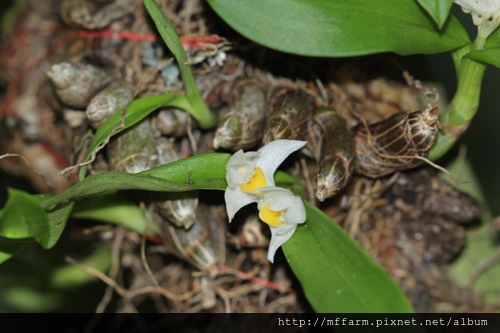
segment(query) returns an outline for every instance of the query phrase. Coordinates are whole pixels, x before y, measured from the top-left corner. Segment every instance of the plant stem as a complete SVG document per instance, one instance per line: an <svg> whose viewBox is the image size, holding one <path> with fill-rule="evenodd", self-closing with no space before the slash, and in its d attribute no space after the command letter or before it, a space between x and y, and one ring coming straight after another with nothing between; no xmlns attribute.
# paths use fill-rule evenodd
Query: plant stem
<svg viewBox="0 0 500 333"><path fill-rule="evenodd" d="M479 103L480 93L482 80L486 66L485 64L468 58L463 58L461 64L460 71L458 77L458 85L456 94L450 104L447 122L447 125L458 126L467 125L474 116L477 110Z"/></svg>
<svg viewBox="0 0 500 333"><path fill-rule="evenodd" d="M455 72L458 73L460 72L460 67L462 58L468 53L473 51L473 46L472 44L468 44L450 53L454 62Z"/></svg>
<svg viewBox="0 0 500 333"><path fill-rule="evenodd" d="M442 156L451 148L468 126L478 109L482 79L486 68L486 64L476 61L465 56L469 51L482 49L484 45L484 40L478 36L473 47L470 45L454 51L452 55L457 73L458 84L456 93L446 111L440 115L440 120L441 124L444 128L445 132L440 134L436 142L429 153L429 159L435 160Z"/></svg>

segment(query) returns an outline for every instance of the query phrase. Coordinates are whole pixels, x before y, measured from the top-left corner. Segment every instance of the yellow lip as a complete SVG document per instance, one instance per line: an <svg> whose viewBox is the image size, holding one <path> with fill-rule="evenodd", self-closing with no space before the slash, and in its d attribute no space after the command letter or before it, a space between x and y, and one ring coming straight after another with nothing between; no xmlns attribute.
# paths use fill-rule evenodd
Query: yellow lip
<svg viewBox="0 0 500 333"><path fill-rule="evenodd" d="M240 189L245 192L250 193L260 188L266 187L267 183L262 169L258 167L254 169L254 173L250 179L244 184L240 184Z"/></svg>
<svg viewBox="0 0 500 333"><path fill-rule="evenodd" d="M269 209L269 204L266 204L259 212L259 218L264 222L271 226L276 227L280 226L283 222L282 215L282 211L274 211Z"/></svg>

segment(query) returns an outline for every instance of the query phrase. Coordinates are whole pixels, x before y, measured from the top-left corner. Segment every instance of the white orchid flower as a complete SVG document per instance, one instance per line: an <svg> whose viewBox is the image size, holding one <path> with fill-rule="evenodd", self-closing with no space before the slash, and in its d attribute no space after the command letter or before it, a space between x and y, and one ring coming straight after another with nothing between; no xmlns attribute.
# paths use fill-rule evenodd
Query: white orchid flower
<svg viewBox="0 0 500 333"><path fill-rule="evenodd" d="M500 0L454 0L455 3L461 6L463 11L471 14L474 24L479 27L479 31L483 38L487 37L499 26L500 22Z"/></svg>
<svg viewBox="0 0 500 333"><path fill-rule="evenodd" d="M259 190L263 197L258 203L259 217L262 221L268 224L271 230L271 239L267 258L270 262L274 262L274 256L278 248L291 238L296 229L298 224L304 223L306 219L306 214L304 205L302 199L292 194L292 192L286 189L278 187L267 187Z"/></svg>
<svg viewBox="0 0 500 333"><path fill-rule="evenodd" d="M473 19L474 25L479 25L490 19L500 15L500 0L454 0L455 3L461 6L463 11L466 13L471 13Z"/></svg>
<svg viewBox="0 0 500 333"><path fill-rule="evenodd" d="M307 141L289 140L277 140L269 143L261 148L256 152L244 152L240 150L233 154L226 167L226 178L228 185L225 194L226 208L230 223L238 210L251 203L259 201L260 197L259 189L266 187L271 187L275 186L274 179L274 174L279 165L292 153L306 145Z"/></svg>

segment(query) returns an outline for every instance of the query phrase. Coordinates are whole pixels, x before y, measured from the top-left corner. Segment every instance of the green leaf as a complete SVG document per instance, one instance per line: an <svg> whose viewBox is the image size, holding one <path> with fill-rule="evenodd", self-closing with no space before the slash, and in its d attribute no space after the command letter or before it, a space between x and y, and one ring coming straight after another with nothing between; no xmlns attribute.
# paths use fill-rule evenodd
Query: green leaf
<svg viewBox="0 0 500 333"><path fill-rule="evenodd" d="M196 93L197 89L193 75L187 63L188 61L182 43L175 30L175 28L168 18L164 15L161 9L154 0L145 0L144 3L145 7L155 24L160 35L168 48L172 53L177 61L184 85L185 85L186 94L189 96Z"/></svg>
<svg viewBox="0 0 500 333"><path fill-rule="evenodd" d="M71 215L72 218L88 219L106 222L124 226L129 229L137 232L141 234L150 233L151 235L152 231L148 227L148 223L145 218L143 213L137 204L115 193L101 195L85 200L78 202L74 211Z"/></svg>
<svg viewBox="0 0 500 333"><path fill-rule="evenodd" d="M140 174L167 179L174 182L178 182L184 185L197 186L195 189L225 189L227 186L226 179L226 173L225 168L231 156L230 154L224 153L203 153L183 159L158 167L141 172Z"/></svg>
<svg viewBox="0 0 500 333"><path fill-rule="evenodd" d="M9 239L18 240L20 239L33 238L44 247L48 249L50 229L48 216L38 202L38 200L26 192L10 188L8 191L8 199L4 207L0 212L0 236Z"/></svg>
<svg viewBox="0 0 500 333"><path fill-rule="evenodd" d="M245 1L223 0L207 0L213 9L233 28L251 40L277 50L302 55L340 57L371 54L390 51L403 55L422 53L437 53L455 49L470 42L467 34L461 24L452 16L446 22L441 31L437 31L433 21L414 0L386 0L382 1L364 0L338 0L334 1L314 0L259 0Z"/></svg>
<svg viewBox="0 0 500 333"><path fill-rule="evenodd" d="M298 195L304 198L307 197L307 193L306 193L304 184L296 177L293 176L285 172L281 171L277 171L274 177L275 179L276 186L288 188L289 189L297 195Z"/></svg>
<svg viewBox="0 0 500 333"><path fill-rule="evenodd" d="M91 176L74 185L62 193L43 202L43 207L48 208L66 202L100 194L121 190L140 190L170 192L180 192L197 190L202 189L215 189L224 190L227 186L225 178L225 167L230 157L230 154L218 153L208 153L197 155L183 159L136 174L132 174L124 172L116 171L105 172Z"/></svg>
<svg viewBox="0 0 500 333"><path fill-rule="evenodd" d="M318 209L305 201L307 217L306 225L300 225L290 240L283 245L283 250L293 271L301 283L307 298L315 311L319 313L378 312L413 312L412 308L403 293L381 266L377 263L334 222Z"/></svg>
<svg viewBox="0 0 500 333"><path fill-rule="evenodd" d="M500 47L495 47L497 48L490 48L472 52L467 54L466 57L495 66L499 68L500 68Z"/></svg>
<svg viewBox="0 0 500 333"><path fill-rule="evenodd" d="M436 23L441 30L449 15L450 10L454 0L416 0L426 11L432 18Z"/></svg>
<svg viewBox="0 0 500 333"><path fill-rule="evenodd" d="M66 223L69 218L74 206L73 202L66 203L68 204L58 206L56 209L46 212L49 222L49 238L45 247L46 248L51 248L56 244L65 228ZM40 201L40 205L43 205L44 201L49 199L52 196L42 196L43 200Z"/></svg>
<svg viewBox="0 0 500 333"><path fill-rule="evenodd" d="M51 196L35 195L31 195L25 192L15 189L9 189L7 202L0 212L0 264L8 259L33 239L37 241L43 248L48 249L54 246L60 237L73 207L73 202L60 206L48 213L42 208L44 201L49 199Z"/></svg>
<svg viewBox="0 0 500 333"><path fill-rule="evenodd" d="M173 25L163 13L154 0L144 0L145 7L155 24L161 37L174 56L178 64L188 100L192 107L187 110L199 123L202 128L209 128L215 125L215 118L206 105L196 84L190 68L187 62L187 57L181 42L177 34Z"/></svg>
<svg viewBox="0 0 500 333"><path fill-rule="evenodd" d="M115 135L136 124L145 118L151 113L157 109L164 106L174 106L183 109L189 108L189 103L185 96L174 94L164 94L158 95L150 96L134 100L128 106L125 112L116 112L102 124L96 132L89 147L85 160L87 163L96 149L111 136ZM87 166L83 166L80 171L80 179L84 178Z"/></svg>
<svg viewBox="0 0 500 333"><path fill-rule="evenodd" d="M492 48L496 48L500 47L500 28L497 28L487 39L485 44L484 49Z"/></svg>
<svg viewBox="0 0 500 333"><path fill-rule="evenodd" d="M483 49L479 50L473 51L465 55L466 57L495 66L500 68L500 29L498 29L490 35L487 39Z"/></svg>

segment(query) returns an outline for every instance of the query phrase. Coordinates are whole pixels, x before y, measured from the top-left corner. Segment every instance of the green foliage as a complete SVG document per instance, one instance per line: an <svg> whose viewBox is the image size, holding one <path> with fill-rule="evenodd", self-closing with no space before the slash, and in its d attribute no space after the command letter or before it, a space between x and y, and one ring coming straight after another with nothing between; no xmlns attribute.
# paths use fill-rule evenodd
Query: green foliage
<svg viewBox="0 0 500 333"><path fill-rule="evenodd" d="M154 0L144 0L144 4L155 24L161 37L176 59L179 67L186 93L187 101L190 105L186 110L197 120L202 128L209 128L215 125L215 118L214 116L207 107L199 91L191 71L187 62L187 58L180 40L172 23L168 20Z"/></svg>
<svg viewBox="0 0 500 333"><path fill-rule="evenodd" d="M500 47L500 28L497 28L487 39L484 47L485 49L492 48L496 48Z"/></svg>
<svg viewBox="0 0 500 333"><path fill-rule="evenodd" d="M307 195L306 190L305 192L304 184L295 177L294 177L287 173L281 171L277 171L275 175L275 179L276 185L280 187L284 187L290 189L296 195L298 195L302 197L306 197Z"/></svg>
<svg viewBox="0 0 500 333"><path fill-rule="evenodd" d="M487 39L483 49L473 51L467 54L466 57L495 66L500 68L500 29L498 29L490 35Z"/></svg>
<svg viewBox="0 0 500 333"><path fill-rule="evenodd" d="M78 183L57 196L34 196L20 190L10 189L8 201L0 212L0 262L5 261L32 239L36 240L43 248L50 248L55 245L62 233L76 201L86 198L91 198L79 206L75 213L76 217L98 219L102 213L100 220L118 224L142 233L146 231L147 224L138 207L133 208L131 203L109 193L121 190L139 190L171 192L191 191L201 189L225 189L227 185L225 179L225 166L230 156L222 153L208 153L194 156L136 174L116 171L106 172L89 177ZM125 213L127 218L123 218Z"/></svg>
<svg viewBox="0 0 500 333"><path fill-rule="evenodd" d="M301 55L339 57L362 55L391 51L403 55L423 53L437 53L455 49L469 42L467 33L454 17L450 17L439 32L432 20L414 0L386 0L382 1L364 0L338 0L334 1L312 0L255 0L251 1L207 0L213 9L234 29L251 40L277 50Z"/></svg>
<svg viewBox="0 0 500 333"><path fill-rule="evenodd" d="M36 199L30 195L22 191L14 189L8 189L8 200L1 212L0 217L2 222L0 225L0 236L10 239L19 239L34 238L40 244L46 248L48 247L50 228L48 218Z"/></svg>
<svg viewBox="0 0 500 333"><path fill-rule="evenodd" d="M73 202L69 202L61 205L47 213L49 224L49 238L46 246L43 247L50 248L56 244L65 228L68 219L72 211L74 204ZM40 201L40 203L43 207L43 202L50 199L50 196L44 196L47 197Z"/></svg>
<svg viewBox="0 0 500 333"><path fill-rule="evenodd" d="M320 313L347 312L414 312L403 293L385 271L356 243L334 222L317 208L305 202L307 216L306 225L299 226L291 239L283 245L283 250L292 269L300 281L308 299L315 311Z"/></svg>
<svg viewBox="0 0 500 333"><path fill-rule="evenodd" d="M466 56L468 57L475 60L489 64L490 64L499 68L500 68L500 47L495 47L497 48L490 48L471 52Z"/></svg>
<svg viewBox="0 0 500 333"><path fill-rule="evenodd" d="M85 160L85 162L88 162L99 147L108 140L112 136L117 134L131 127L147 117L150 114L157 109L163 106L174 106L185 109L189 104L185 96L173 94L164 94L160 95L150 96L134 100L127 108L124 112L116 112L103 123L96 132L89 147ZM87 168L86 166L83 166L80 171L80 179L84 178Z"/></svg>
<svg viewBox="0 0 500 333"><path fill-rule="evenodd" d="M118 193L109 193L107 194L92 196L86 200L82 200L77 203L74 210L71 215L72 218L84 219L100 221L114 224L121 225L140 234L154 234L147 222L143 212L137 204L127 199Z"/></svg>
<svg viewBox="0 0 500 333"><path fill-rule="evenodd" d="M25 192L13 189L9 189L9 198L6 204L0 212L0 262L6 260L23 247L27 239L34 239L45 248L52 248L59 238L73 209L74 201L90 197L94 197L92 201L80 206L76 213L77 218L98 218L101 213L105 212L106 217L102 220L123 225L137 231L144 232L146 228L145 219L138 217L140 213L137 208L132 208L130 203L117 198L99 202L95 196L121 190L141 190L171 192L189 191L201 189L225 189L226 185L224 168L229 158L228 154L199 154L193 157L148 170L139 174L131 174L117 171L107 172L89 177L78 183L56 197L46 196L33 196ZM126 219L122 218L124 214L128 214Z"/></svg>
<svg viewBox="0 0 500 333"><path fill-rule="evenodd" d="M10 258L16 252L32 239L36 240L43 248L48 249L54 246L62 233L72 208L73 204L63 205L52 211L47 213L41 206L44 201L49 198L46 196L33 196L25 192L14 189L8 189L9 196L7 202L0 212L0 263Z"/></svg>
<svg viewBox="0 0 500 333"><path fill-rule="evenodd" d="M454 0L416 0L420 6L422 6L426 11L432 18L436 23L441 30L446 21L449 15L450 10Z"/></svg>
<svg viewBox="0 0 500 333"><path fill-rule="evenodd" d="M118 171L105 172L91 176L79 182L60 194L43 202L43 207L48 208L72 200L76 200L109 192L123 190L140 190L164 192L180 192L197 190L202 189L225 189L227 185L225 181L225 166L230 157L228 154L216 153L207 153L194 156L154 168L140 173L134 174Z"/></svg>

